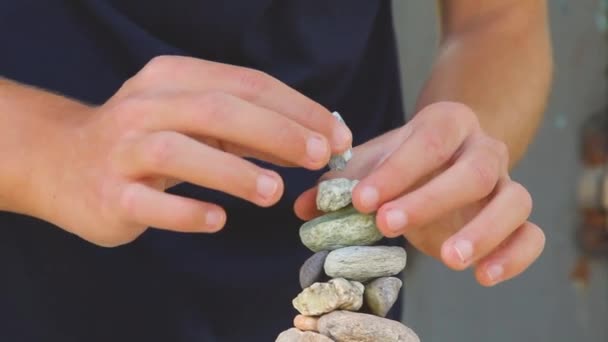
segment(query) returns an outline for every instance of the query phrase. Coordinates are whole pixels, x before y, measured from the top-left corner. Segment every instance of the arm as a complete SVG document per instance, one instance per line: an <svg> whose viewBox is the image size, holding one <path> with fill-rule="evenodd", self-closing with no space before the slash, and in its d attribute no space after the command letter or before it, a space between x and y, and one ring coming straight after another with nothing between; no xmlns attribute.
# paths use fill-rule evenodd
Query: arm
<svg viewBox="0 0 608 342"><path fill-rule="evenodd" d="M542 118L551 81L552 65L551 49L548 29L546 0L489 0L485 1L463 0L440 0L441 28L440 49L429 79L421 92L417 105L418 110L432 103L447 100L466 104L476 113L483 129L492 136L506 143L510 153L511 166L522 157Z"/></svg>
<svg viewBox="0 0 608 342"><path fill-rule="evenodd" d="M351 133L322 106L268 75L254 70L185 57L164 56L154 59L120 88L116 94L101 106L91 106L47 92L0 79L0 151L3 159L0 169L0 210L15 212L43 219L96 244L112 247L132 241L150 226L180 232L214 232L222 228L226 219L226 212L215 204L166 193L167 188L183 181L230 194L261 206L270 206L278 201L283 191L283 182L276 172L263 168L240 157L252 157L276 164L317 169L326 166L332 153L343 151L351 145Z"/></svg>
<svg viewBox="0 0 608 342"><path fill-rule="evenodd" d="M416 114L406 125L355 148L347 169L339 174L329 173L325 177L347 177L361 180L353 190L353 204L360 212L369 213L376 212L376 224L386 237L404 235L412 245L425 253L443 261L448 267L459 271L472 267L479 284L491 286L514 277L522 272L537 259L543 249L545 238L542 229L528 220L532 207L532 200L528 190L509 176L509 167L522 156L539 123L546 100L550 81L551 63L545 4L542 0L443 0L441 10L442 36L439 54L429 79L421 93ZM295 205L296 211L303 220L316 215L314 205L315 188L301 195Z"/></svg>
<svg viewBox="0 0 608 342"><path fill-rule="evenodd" d="M65 127L76 123L83 116L76 116L72 113L85 113L86 106L75 101L43 91L11 82L0 78L0 144L2 155L2 168L0 168L0 210L14 212L38 217L43 216L40 204L49 192L45 191L48 187L44 189L36 187L33 180L39 178L37 174L44 171L44 160L48 158L53 159L52 152L49 148L59 135L65 133ZM69 152L65 149L63 153Z"/></svg>

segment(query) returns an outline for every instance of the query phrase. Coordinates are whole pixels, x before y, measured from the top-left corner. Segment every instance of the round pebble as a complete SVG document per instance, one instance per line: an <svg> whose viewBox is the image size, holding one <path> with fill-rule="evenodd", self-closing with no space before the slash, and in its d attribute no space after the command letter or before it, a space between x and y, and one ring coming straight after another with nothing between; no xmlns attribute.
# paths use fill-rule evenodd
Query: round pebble
<svg viewBox="0 0 608 342"><path fill-rule="evenodd" d="M329 251L322 251L314 254L304 262L300 269L299 276L299 280L301 288L304 289L310 286L316 282L323 281L325 276L324 271L324 263Z"/></svg>
<svg viewBox="0 0 608 342"><path fill-rule="evenodd" d="M302 243L310 249L315 252L326 250L332 250L343 247L352 246L370 245L382 239L382 235L375 224L375 216L366 214L359 213L354 207L350 206L337 211L327 214L305 223L300 228L299 233Z"/></svg>
<svg viewBox="0 0 608 342"><path fill-rule="evenodd" d="M371 279L395 275L402 271L406 265L406 252L402 247L382 246L352 246L334 250L329 253L325 261L324 269L326 274L333 278L344 278L350 280L365 282Z"/></svg>
<svg viewBox="0 0 608 342"><path fill-rule="evenodd" d="M316 317L307 316L301 315L297 315L294 319L294 326L300 330L305 331L318 331L318 327L317 326L318 322L318 318Z"/></svg>

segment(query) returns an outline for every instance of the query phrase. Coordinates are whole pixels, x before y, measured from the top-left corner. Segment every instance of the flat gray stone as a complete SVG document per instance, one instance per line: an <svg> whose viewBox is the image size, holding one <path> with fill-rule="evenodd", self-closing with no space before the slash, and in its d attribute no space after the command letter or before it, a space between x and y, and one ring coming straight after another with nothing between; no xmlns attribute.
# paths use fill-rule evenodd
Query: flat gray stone
<svg viewBox="0 0 608 342"><path fill-rule="evenodd" d="M394 304L397 299L402 286L402 282L399 278L393 277L382 277L372 281L365 286L364 299L365 303L372 314L382 317L385 317Z"/></svg>
<svg viewBox="0 0 608 342"><path fill-rule="evenodd" d="M342 278L364 282L371 279L390 276L397 274L405 268L407 256L405 250L401 247L377 246L352 246L334 250L330 252L325 261L324 268L326 274L333 278Z"/></svg>
<svg viewBox="0 0 608 342"><path fill-rule="evenodd" d="M419 342L420 340L414 331L399 322L372 315L360 313L344 311L336 311L323 316L319 320L319 332L329 337L338 342Z"/></svg>
<svg viewBox="0 0 608 342"><path fill-rule="evenodd" d="M343 170L346 166L348 162L352 157L352 149L349 149L341 154L337 155L332 155L329 162L329 167L331 170L335 170L339 171ZM332 115L340 122L345 123L341 116L338 112L333 112Z"/></svg>
<svg viewBox="0 0 608 342"><path fill-rule="evenodd" d="M322 251L314 254L304 262L300 269L299 275L299 279L302 290L310 286L316 282L323 281L324 275L324 263L329 251Z"/></svg>
<svg viewBox="0 0 608 342"><path fill-rule="evenodd" d="M354 207L350 206L349 207L321 216L305 223L300 228L299 232L302 243L314 252L325 250L331 250L343 247L350 246L370 245L382 239L382 235L376 226L375 221L375 216L357 212Z"/></svg>
<svg viewBox="0 0 608 342"><path fill-rule="evenodd" d="M308 331L304 332L299 330L295 328L291 328L281 333L274 342L332 342L333 340L328 337L314 332Z"/></svg>
<svg viewBox="0 0 608 342"><path fill-rule="evenodd" d="M302 315L311 316L316 316L339 309L348 310L359 310L363 303L363 297L364 287L361 283L347 280L341 278L333 279L326 283L315 283L301 292L292 302L295 309L299 311Z"/></svg>
<svg viewBox="0 0 608 342"><path fill-rule="evenodd" d="M352 191L358 182L358 180L352 180L344 178L337 178L323 181L318 184L318 190L316 198L316 205L318 209L324 212L332 212L343 208L351 204L352 200Z"/></svg>

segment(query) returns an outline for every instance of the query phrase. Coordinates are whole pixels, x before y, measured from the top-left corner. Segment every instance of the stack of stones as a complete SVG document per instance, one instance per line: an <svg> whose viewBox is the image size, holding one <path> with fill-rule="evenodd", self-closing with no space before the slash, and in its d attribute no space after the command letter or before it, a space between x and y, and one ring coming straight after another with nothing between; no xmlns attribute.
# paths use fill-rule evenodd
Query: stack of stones
<svg viewBox="0 0 608 342"><path fill-rule="evenodd" d="M396 301L403 283L395 276L406 267L406 252L402 247L382 246L376 245L383 237L377 228L374 215L360 213L351 205L351 193L357 181L344 178L338 178L320 182L316 202L318 209L327 214L303 224L299 232L302 243L315 253L300 268L300 284L303 290L293 301L293 305L300 314L294 318L294 327L281 333L275 342L326 342L330 341L391 342L395 341L418 342L419 338L412 330L399 322L384 318Z"/></svg>

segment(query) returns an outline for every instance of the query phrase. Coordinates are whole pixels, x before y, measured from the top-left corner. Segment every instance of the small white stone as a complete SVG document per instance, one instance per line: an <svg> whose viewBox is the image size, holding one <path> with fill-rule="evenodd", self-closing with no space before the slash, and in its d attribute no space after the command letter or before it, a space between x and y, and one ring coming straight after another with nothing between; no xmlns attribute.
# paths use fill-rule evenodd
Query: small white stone
<svg viewBox="0 0 608 342"><path fill-rule="evenodd" d="M316 205L318 209L324 212L333 212L348 206L352 201L352 191L358 183L358 180L352 180L345 178L336 178L323 181L319 183L316 199Z"/></svg>
<svg viewBox="0 0 608 342"><path fill-rule="evenodd" d="M332 156L329 162L329 167L331 170L335 170L339 171L343 170L346 166L348 162L352 157L352 148L350 148L341 154ZM336 119L342 123L345 123L341 116L338 112L333 112L332 114Z"/></svg>

